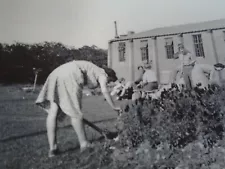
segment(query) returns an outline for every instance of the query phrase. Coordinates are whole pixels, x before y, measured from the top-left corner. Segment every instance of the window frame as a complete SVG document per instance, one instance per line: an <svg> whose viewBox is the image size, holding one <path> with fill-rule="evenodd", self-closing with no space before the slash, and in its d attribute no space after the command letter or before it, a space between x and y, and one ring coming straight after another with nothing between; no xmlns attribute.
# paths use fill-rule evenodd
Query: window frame
<svg viewBox="0 0 225 169"><path fill-rule="evenodd" d="M125 62L126 60L125 56L126 50L126 42L119 42L118 45L118 51L119 55L118 53L119 58L119 62Z"/></svg>
<svg viewBox="0 0 225 169"><path fill-rule="evenodd" d="M200 57L205 58L205 54L203 41L202 38L202 34L193 34L192 36L194 49L196 57Z"/></svg>
<svg viewBox="0 0 225 169"><path fill-rule="evenodd" d="M141 48L140 46L141 56L141 60L144 61L149 61L149 57L148 46L148 40L141 40L140 43ZM145 44L146 42L146 45L142 45L143 42Z"/></svg>
<svg viewBox="0 0 225 169"><path fill-rule="evenodd" d="M168 38L164 38L165 42L165 46L163 47L165 47L166 55L167 59L174 59L174 53L175 55L174 48L174 41L173 37L166 37ZM171 40L172 41L171 44L168 45L168 40Z"/></svg>

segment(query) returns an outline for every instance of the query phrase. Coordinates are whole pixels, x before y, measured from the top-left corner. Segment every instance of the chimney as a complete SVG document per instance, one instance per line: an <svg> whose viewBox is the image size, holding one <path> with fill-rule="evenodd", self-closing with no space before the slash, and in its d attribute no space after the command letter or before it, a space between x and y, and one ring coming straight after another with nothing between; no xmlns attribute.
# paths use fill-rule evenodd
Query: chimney
<svg viewBox="0 0 225 169"><path fill-rule="evenodd" d="M114 21L115 27L115 38L119 38L117 30L117 23L118 22Z"/></svg>

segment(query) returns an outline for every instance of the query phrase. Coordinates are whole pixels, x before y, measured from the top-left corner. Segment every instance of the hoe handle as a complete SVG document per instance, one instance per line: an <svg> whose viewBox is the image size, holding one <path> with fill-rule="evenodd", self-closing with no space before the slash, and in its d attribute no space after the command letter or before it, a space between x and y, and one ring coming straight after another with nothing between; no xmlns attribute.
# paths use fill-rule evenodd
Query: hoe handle
<svg viewBox="0 0 225 169"><path fill-rule="evenodd" d="M101 129L91 122L86 119L83 119L83 122L94 129L98 132L103 135L105 135L102 129Z"/></svg>

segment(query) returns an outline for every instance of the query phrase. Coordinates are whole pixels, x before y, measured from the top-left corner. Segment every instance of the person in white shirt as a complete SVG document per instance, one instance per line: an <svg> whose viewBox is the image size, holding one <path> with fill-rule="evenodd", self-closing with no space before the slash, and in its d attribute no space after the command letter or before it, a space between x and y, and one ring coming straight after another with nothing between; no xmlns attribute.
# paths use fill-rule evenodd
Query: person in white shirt
<svg viewBox="0 0 225 169"><path fill-rule="evenodd" d="M192 87L191 80L191 76L192 70L195 64L196 60L190 52L184 48L183 44L178 44L178 52L179 53L175 54L174 59L178 59L179 58L181 62L181 64L179 68L175 70L175 75L174 73L175 77L174 75L175 78L177 73L179 71L182 73L186 87L187 89L191 89Z"/></svg>
<svg viewBox="0 0 225 169"><path fill-rule="evenodd" d="M146 91L150 91L156 89L158 89L158 84L156 74L153 70L150 69L152 68L151 64L146 64L145 67L145 73L143 75L143 80L141 84L142 85L144 90Z"/></svg>
<svg viewBox="0 0 225 169"><path fill-rule="evenodd" d="M145 73L145 70L143 66L138 66L138 76L136 80L135 79L135 84L137 84L137 85L142 81L144 73Z"/></svg>

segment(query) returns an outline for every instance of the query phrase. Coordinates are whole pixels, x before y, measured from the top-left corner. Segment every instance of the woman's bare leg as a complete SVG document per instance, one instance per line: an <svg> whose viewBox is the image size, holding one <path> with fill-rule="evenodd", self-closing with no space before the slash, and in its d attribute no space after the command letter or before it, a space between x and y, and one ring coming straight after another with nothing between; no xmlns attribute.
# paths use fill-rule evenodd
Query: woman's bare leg
<svg viewBox="0 0 225 169"><path fill-rule="evenodd" d="M84 126L83 118L75 118L71 117L71 123L78 137L78 138L80 145L81 151L86 148L90 146L90 144L87 140L87 139Z"/></svg>
<svg viewBox="0 0 225 169"><path fill-rule="evenodd" d="M47 134L49 145L50 151L52 151L56 150L57 146L56 139L56 127L57 119L58 109L58 105L56 103L52 102L51 104L50 102L50 106L51 106L48 112L48 114L46 122Z"/></svg>

